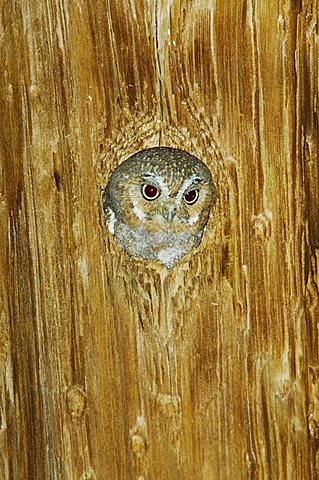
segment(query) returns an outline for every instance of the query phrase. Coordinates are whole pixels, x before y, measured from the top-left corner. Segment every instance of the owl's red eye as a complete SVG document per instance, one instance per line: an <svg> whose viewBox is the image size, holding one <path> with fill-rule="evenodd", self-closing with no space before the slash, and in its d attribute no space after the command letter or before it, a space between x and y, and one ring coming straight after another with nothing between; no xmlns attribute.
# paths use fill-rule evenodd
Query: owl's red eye
<svg viewBox="0 0 319 480"><path fill-rule="evenodd" d="M142 194L144 197L146 199L150 201L155 200L160 194L158 188L152 185L143 185L142 188Z"/></svg>
<svg viewBox="0 0 319 480"><path fill-rule="evenodd" d="M186 203L190 205L195 203L197 200L199 196L199 191L200 190L197 189L189 191L184 194L184 199Z"/></svg>

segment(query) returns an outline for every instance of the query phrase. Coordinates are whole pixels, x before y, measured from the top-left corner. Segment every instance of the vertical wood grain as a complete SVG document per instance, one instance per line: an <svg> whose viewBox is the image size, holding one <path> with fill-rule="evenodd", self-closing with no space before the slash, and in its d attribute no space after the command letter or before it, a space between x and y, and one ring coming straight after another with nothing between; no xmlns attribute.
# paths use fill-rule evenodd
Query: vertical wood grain
<svg viewBox="0 0 319 480"><path fill-rule="evenodd" d="M9 479L213 479L315 479L319 474L318 344L319 252L318 88L318 1L279 1L167 0L9 1L3 1L1 12L0 127L1 131L0 206L1 263L0 356L1 390L0 423L0 478ZM160 144L186 149L208 163L220 193L201 246L170 272L155 263L132 259L120 252L106 228L101 208L101 192L113 168L135 151Z"/></svg>

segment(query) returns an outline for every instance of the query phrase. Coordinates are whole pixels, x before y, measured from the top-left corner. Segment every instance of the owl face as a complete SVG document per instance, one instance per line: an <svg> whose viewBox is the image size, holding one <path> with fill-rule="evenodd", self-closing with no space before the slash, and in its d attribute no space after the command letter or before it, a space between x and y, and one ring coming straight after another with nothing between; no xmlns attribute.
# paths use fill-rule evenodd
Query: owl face
<svg viewBox="0 0 319 480"><path fill-rule="evenodd" d="M135 154L115 169L103 194L103 205L107 218L109 227L122 249L134 256L140 256L147 259L158 259L167 266L173 265L176 261L199 244L215 197L215 191L210 171L199 159L183 151L165 147L157 147L139 152Z"/></svg>

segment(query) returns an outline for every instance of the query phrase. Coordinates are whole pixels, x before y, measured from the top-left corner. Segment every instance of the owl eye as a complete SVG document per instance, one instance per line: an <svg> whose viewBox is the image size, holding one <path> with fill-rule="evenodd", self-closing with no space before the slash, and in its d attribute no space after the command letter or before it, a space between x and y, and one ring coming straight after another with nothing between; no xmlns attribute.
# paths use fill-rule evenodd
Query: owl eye
<svg viewBox="0 0 319 480"><path fill-rule="evenodd" d="M142 186L142 194L145 199L151 201L157 199L160 194L158 188L152 185L147 184Z"/></svg>
<svg viewBox="0 0 319 480"><path fill-rule="evenodd" d="M190 205L195 203L197 200L199 196L199 191L198 189L194 189L194 190L189 191L184 194L184 199L186 203Z"/></svg>

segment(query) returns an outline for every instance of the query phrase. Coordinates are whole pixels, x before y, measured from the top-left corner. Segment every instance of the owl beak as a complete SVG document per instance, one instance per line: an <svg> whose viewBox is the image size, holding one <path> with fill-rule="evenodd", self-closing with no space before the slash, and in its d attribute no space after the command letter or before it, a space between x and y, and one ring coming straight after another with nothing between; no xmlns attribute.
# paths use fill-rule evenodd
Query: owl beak
<svg viewBox="0 0 319 480"><path fill-rule="evenodd" d="M172 206L173 207L168 207L163 213L163 218L170 224L171 224L175 216L176 212L176 207Z"/></svg>

